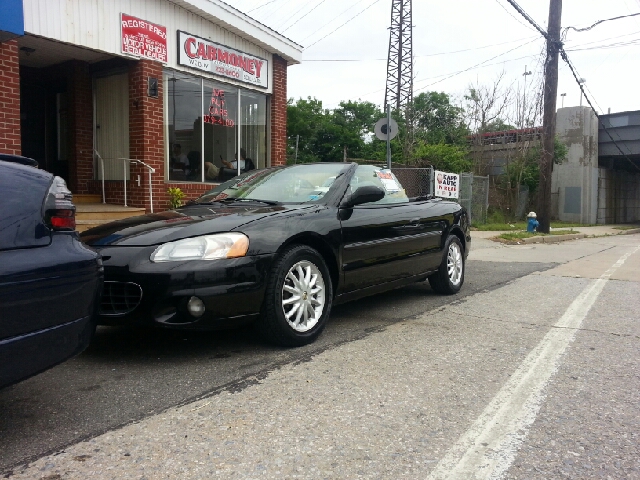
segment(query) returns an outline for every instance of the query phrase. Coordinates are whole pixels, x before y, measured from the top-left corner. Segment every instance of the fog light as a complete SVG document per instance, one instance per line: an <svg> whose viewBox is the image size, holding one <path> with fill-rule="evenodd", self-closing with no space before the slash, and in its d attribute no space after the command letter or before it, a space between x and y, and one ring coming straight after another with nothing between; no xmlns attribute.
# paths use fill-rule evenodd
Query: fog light
<svg viewBox="0 0 640 480"><path fill-rule="evenodd" d="M196 318L200 317L204 314L205 310L205 306L202 300L196 296L192 296L189 300L187 304L187 308L190 314Z"/></svg>

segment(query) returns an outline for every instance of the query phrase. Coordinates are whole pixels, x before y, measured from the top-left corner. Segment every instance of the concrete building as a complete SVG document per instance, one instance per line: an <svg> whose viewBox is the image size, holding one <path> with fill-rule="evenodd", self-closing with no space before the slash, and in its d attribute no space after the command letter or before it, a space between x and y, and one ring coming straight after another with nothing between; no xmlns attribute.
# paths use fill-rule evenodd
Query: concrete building
<svg viewBox="0 0 640 480"><path fill-rule="evenodd" d="M597 224L598 177L599 173L598 164L598 119L589 107L570 107L557 110L556 125L556 132L559 140L568 147L567 159L561 164L553 165L552 184L552 209L554 216L561 220L586 224Z"/></svg>
<svg viewBox="0 0 640 480"><path fill-rule="evenodd" d="M565 221L593 224L640 222L640 112L625 112L601 116L601 124L589 107L560 108L557 113L557 136L568 148L568 156L565 162L554 166L552 181L552 207L558 219Z"/></svg>
<svg viewBox="0 0 640 480"><path fill-rule="evenodd" d="M108 203L123 204L126 191L128 205L158 210L166 208L168 187L179 187L192 197L211 188L216 179L208 175L210 165L220 168L222 160L232 161L241 150L258 168L286 163L286 138L287 66L301 62L302 47L219 0L0 0L0 153L20 154L37 159L41 167L64 178L74 194L104 194Z"/></svg>
<svg viewBox="0 0 640 480"><path fill-rule="evenodd" d="M627 223L640 221L640 111L610 114L601 116L602 123L599 127L598 138L599 160L599 170L598 223Z"/></svg>
<svg viewBox="0 0 640 480"><path fill-rule="evenodd" d="M562 163L553 165L552 184L552 215L554 219L585 224L603 224L640 222L640 111L600 115L601 122L589 107L568 107L557 110L556 131L559 140L567 146L567 157ZM470 153L477 169L491 178L490 205L498 208L515 207L516 217L521 218L533 205L527 205L528 197L526 188L521 187L520 191L512 193L510 199L516 205L509 205L502 179L508 165L527 152L541 145L542 127L486 133L481 137L470 137Z"/></svg>

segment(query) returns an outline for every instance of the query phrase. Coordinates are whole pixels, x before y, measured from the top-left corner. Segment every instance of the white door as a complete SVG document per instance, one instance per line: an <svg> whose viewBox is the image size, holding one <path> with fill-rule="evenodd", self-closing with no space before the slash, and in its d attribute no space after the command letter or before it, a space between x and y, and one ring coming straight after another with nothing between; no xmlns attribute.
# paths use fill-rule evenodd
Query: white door
<svg viewBox="0 0 640 480"><path fill-rule="evenodd" d="M94 132L96 143L96 149L104 161L105 180L123 180L125 172L121 158L129 158L129 90L128 73L95 78L95 100L96 110ZM96 160L97 179L101 179L101 174L99 160ZM126 178L129 179L129 169L127 164L126 171Z"/></svg>

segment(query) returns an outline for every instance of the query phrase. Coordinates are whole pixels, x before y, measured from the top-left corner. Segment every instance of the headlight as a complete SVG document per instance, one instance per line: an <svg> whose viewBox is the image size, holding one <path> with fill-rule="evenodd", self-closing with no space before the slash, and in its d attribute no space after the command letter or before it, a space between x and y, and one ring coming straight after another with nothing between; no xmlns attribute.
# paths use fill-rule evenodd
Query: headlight
<svg viewBox="0 0 640 480"><path fill-rule="evenodd" d="M160 245L153 253L149 259L153 262L185 261L190 260L211 260L227 258L233 258L245 256L249 246L249 238L240 233L227 233L223 234L208 235L171 242Z"/></svg>

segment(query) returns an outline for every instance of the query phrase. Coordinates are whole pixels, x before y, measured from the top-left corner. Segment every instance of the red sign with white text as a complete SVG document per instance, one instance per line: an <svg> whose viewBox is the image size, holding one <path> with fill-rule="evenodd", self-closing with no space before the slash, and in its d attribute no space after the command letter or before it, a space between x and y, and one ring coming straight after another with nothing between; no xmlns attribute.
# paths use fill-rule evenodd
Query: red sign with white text
<svg viewBox="0 0 640 480"><path fill-rule="evenodd" d="M122 52L129 54L162 62L167 64L167 36L166 27L160 26L132 16L122 13L121 16L121 40Z"/></svg>

